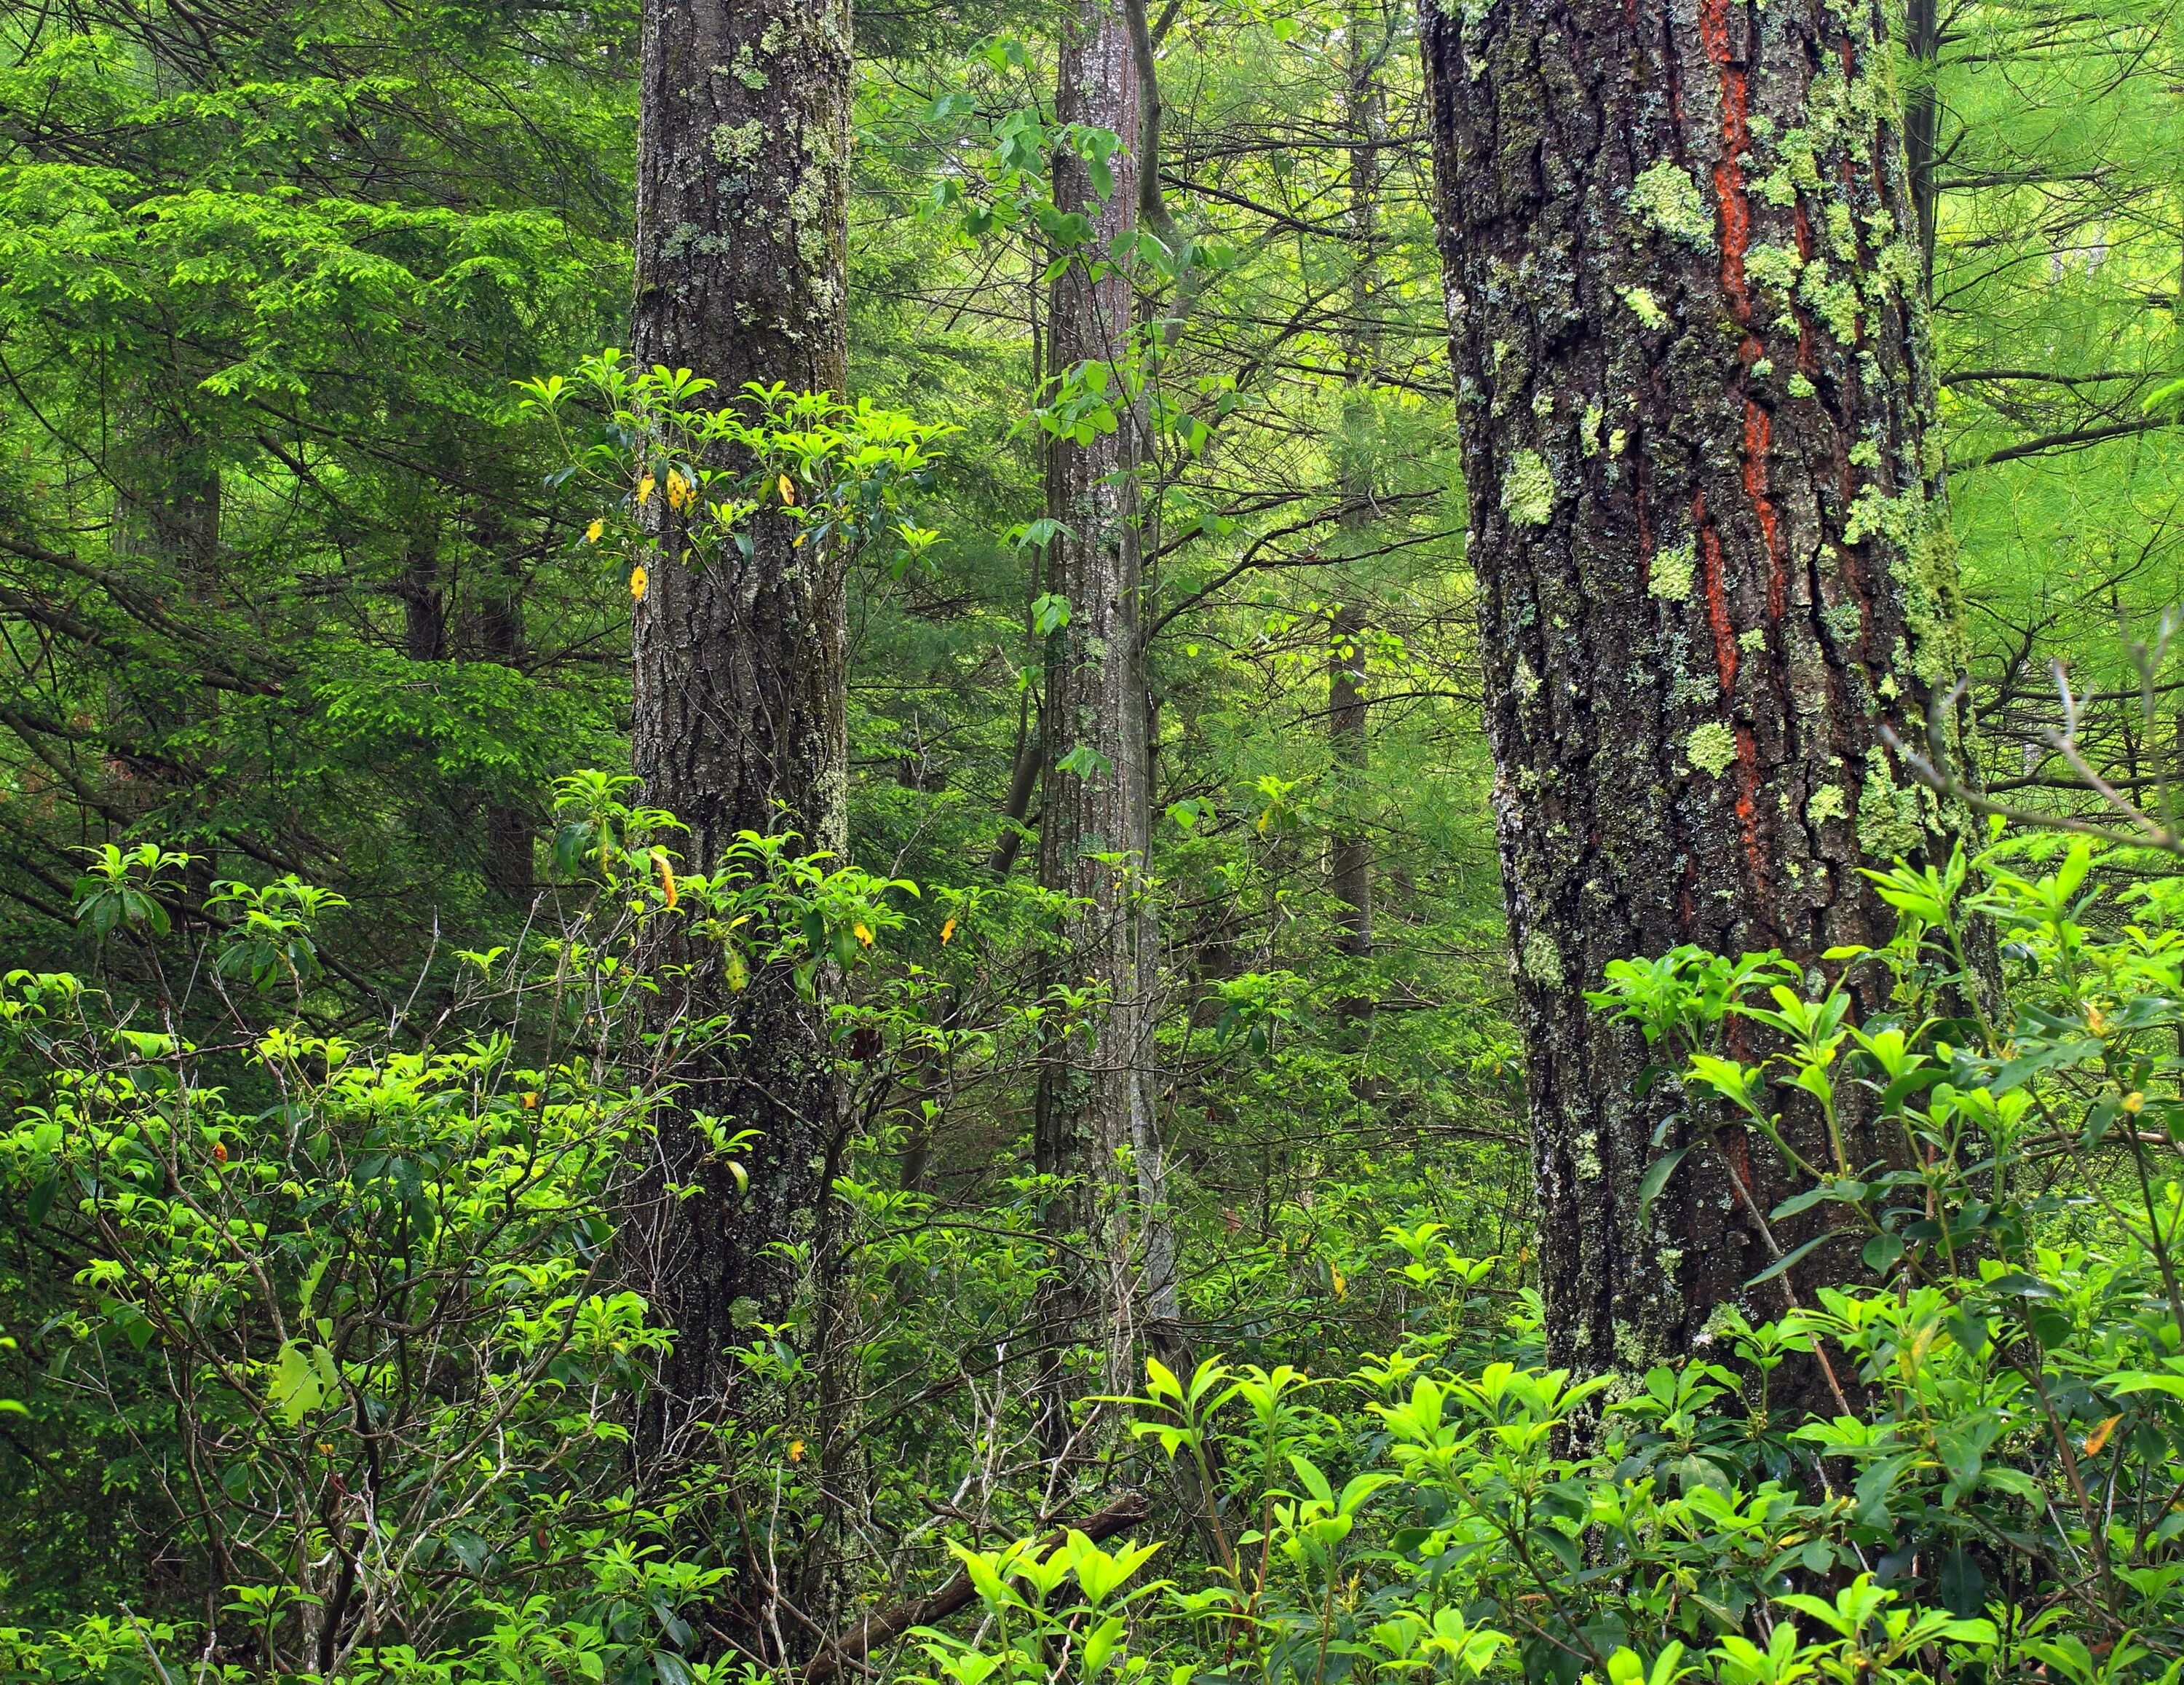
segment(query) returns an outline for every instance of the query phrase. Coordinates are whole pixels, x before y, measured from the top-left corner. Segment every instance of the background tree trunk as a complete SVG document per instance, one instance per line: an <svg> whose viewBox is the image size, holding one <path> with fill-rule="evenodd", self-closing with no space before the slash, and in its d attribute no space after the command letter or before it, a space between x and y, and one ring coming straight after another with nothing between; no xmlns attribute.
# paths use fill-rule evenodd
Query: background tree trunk
<svg viewBox="0 0 2184 1685"><path fill-rule="evenodd" d="M1379 8L1357 6L1349 18L1345 119L1350 138L1348 222L1354 266L1347 317L1341 336L1345 388L1341 472L1340 542L1346 556L1368 549L1376 512L1373 387L1378 377L1382 339L1379 326L1379 202L1384 167L1381 153L1387 139L1386 101L1382 74L1390 36L1385 17ZM1365 683L1367 622L1357 569L1346 566L1336 572L1334 588L1342 596L1330 616L1328 715L1330 759L1337 780L1338 808L1330 848L1330 887L1338 906L1339 943L1345 952L1360 959L1372 953L1372 841L1364 813L1370 751ZM1365 1002L1344 1002L1346 1017L1362 1016Z"/></svg>
<svg viewBox="0 0 2184 1685"><path fill-rule="evenodd" d="M1050 1455L1061 1455L1072 1437L1067 1407L1087 1389L1067 1365L1070 1344L1088 1340L1106 1356L1098 1390L1116 1391L1129 1376L1133 1197L1121 1177L1124 1150L1152 1141L1152 964L1139 886L1150 842L1149 711L1139 629L1140 555L1134 481L1139 454L1129 410L1116 392L1119 426L1085 444L1055 440L1046 463L1047 513L1067 529L1049 544L1047 589L1070 604L1070 621L1047 640L1039 862L1042 884L1087 903L1067 921L1068 968L1056 981L1100 993L1049 1045L1035 1096L1035 1163L1040 1173L1071 1180L1046 1208L1058 1274L1043 1287L1039 1305L1041 1440ZM1113 188L1103 201L1093 191L1084 162L1064 149L1055 159L1056 205L1091 217L1096 236L1052 286L1047 367L1057 380L1084 362L1112 365L1118 388L1134 313L1131 285L1119 265L1094 280L1089 271L1134 223L1139 89L1125 14L1117 0L1084 0L1063 37L1057 119L1109 130L1126 139L1112 159Z"/></svg>
<svg viewBox="0 0 2184 1685"><path fill-rule="evenodd" d="M649 0L643 34L634 353L640 364L690 368L719 382L710 402L731 402L750 381L842 394L846 386L844 213L851 61L847 0ZM846 1117L824 1000L801 998L784 970L760 969L742 992L730 989L716 943L673 957L688 966L661 997L664 1053L690 1108L761 1134L744 1158L750 1183L745 1197L678 1109L662 1120L661 1173L704 1191L662 1209L644 1269L659 1315L679 1331L653 1428L656 1441L722 1408L738 1379L733 1350L755 1337L755 1323L788 1321L811 1289L785 1243L827 1271L828 1192ZM690 828L682 846L688 870L710 872L739 830L796 833L805 851L843 851L846 842L845 614L840 559L818 544L793 549L794 525L772 510L753 517L749 555L728 544L699 572L660 555L636 611L634 757L647 801L673 810ZM823 1279L800 1343L811 1352L827 1340Z"/></svg>
<svg viewBox="0 0 2184 1685"><path fill-rule="evenodd" d="M1934 490L1939 471L1903 139L1888 92L1887 45L1878 7L1634 0L1568 8L1427 8L1424 36L1474 564L1479 586L1497 828L1527 1061L1552 1360L1587 1371L1637 1370L1691 1347L1772 1256L1730 1173L1768 1210L1787 1188L1768 1147L1725 1132L1721 1154L1694 1153L1647 1214L1635 1188L1652 1158L1696 1139L1673 1081L1634 1096L1643 1045L1585 1005L1607 961L1695 942L1726 953L1776 946L1808 965L1834 945L1883 941L1895 922L1857 872L1861 864L1947 855L1952 822L1902 774L1880 736L1884 720L1916 727L1958 665L1953 559ZM1814 1273L1855 1269L1854 1245L1816 1253Z"/></svg>

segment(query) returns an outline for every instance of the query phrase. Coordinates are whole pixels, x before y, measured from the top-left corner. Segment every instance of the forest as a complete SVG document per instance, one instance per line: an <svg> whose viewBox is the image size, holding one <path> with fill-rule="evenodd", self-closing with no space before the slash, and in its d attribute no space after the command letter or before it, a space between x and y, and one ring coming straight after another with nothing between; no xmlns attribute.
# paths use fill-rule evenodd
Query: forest
<svg viewBox="0 0 2184 1685"><path fill-rule="evenodd" d="M0 69L0 1679L127 1685L2179 1685L2184 1664L2184 17L2179 0L4 0Z"/></svg>

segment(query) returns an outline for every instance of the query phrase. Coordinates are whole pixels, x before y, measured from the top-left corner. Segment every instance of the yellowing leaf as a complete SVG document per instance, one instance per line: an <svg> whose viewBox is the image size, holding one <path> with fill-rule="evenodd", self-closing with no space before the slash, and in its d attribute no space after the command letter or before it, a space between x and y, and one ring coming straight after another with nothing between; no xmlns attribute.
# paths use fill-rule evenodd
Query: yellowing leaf
<svg viewBox="0 0 2184 1685"><path fill-rule="evenodd" d="M732 991L740 991L748 985L749 971L747 962L739 952L731 951L728 954L725 964L726 982Z"/></svg>
<svg viewBox="0 0 2184 1685"><path fill-rule="evenodd" d="M666 496L671 507L677 511L682 510L695 500L695 492L692 484L677 471L671 470L666 480Z"/></svg>
<svg viewBox="0 0 2184 1685"><path fill-rule="evenodd" d="M947 945L951 940L958 922L952 917L945 920L940 934L940 940L943 946Z"/></svg>
<svg viewBox="0 0 2184 1685"><path fill-rule="evenodd" d="M655 480L650 473L647 472L638 480L636 489L636 501L640 508L646 505L655 487Z"/></svg>
<svg viewBox="0 0 2184 1685"><path fill-rule="evenodd" d="M800 1462L804 1455L805 1448L805 1442L800 1439L792 1441L788 1448L788 1458L793 1462Z"/></svg>
<svg viewBox="0 0 2184 1685"><path fill-rule="evenodd" d="M777 486L783 502L786 505L794 506L796 502L796 489L794 481L784 472L779 477Z"/></svg>
<svg viewBox="0 0 2184 1685"><path fill-rule="evenodd" d="M669 862L664 855L659 855L655 857L666 907L671 910L677 907L679 897L677 882Z"/></svg>
<svg viewBox="0 0 2184 1685"><path fill-rule="evenodd" d="M2085 1441L2084 1452L2086 1456L2098 1455L2105 1446L2122 1417L2119 1414L2109 1418L2098 1424Z"/></svg>
<svg viewBox="0 0 2184 1685"><path fill-rule="evenodd" d="M596 544L604 533L604 522L602 519L595 518L588 525L585 533L585 542L588 544Z"/></svg>
<svg viewBox="0 0 2184 1685"><path fill-rule="evenodd" d="M865 923L859 922L853 926L853 934L861 944L868 947L872 945L874 939L873 934Z"/></svg>
<svg viewBox="0 0 2184 1685"><path fill-rule="evenodd" d="M629 587L633 600L642 601L646 594L649 577L647 569L640 565L633 569L630 577Z"/></svg>

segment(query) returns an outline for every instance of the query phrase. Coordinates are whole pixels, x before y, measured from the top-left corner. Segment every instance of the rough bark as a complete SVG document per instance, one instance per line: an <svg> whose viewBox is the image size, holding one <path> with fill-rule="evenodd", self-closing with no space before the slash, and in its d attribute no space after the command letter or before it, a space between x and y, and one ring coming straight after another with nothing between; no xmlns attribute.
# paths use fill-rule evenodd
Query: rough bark
<svg viewBox="0 0 2184 1685"><path fill-rule="evenodd" d="M733 401L749 382L842 394L845 388L844 225L852 39L847 0L648 0L643 31L634 351L640 364L689 368L719 382L713 401ZM703 1191L664 1209L645 1267L659 1314L679 1330L653 1430L658 1445L694 1419L734 1412L735 1349L813 1301L785 1242L826 1259L828 1191L845 1127L843 1092L828 1035L825 976L816 1000L800 996L784 970L760 969L740 992L730 987L717 944L693 944L660 998L664 1050L686 1107L761 1133L744 1159L750 1183L746 1197L677 1108L663 1118L659 1145L664 1174ZM779 512L761 512L749 524L749 555L726 544L698 572L675 557L668 532L635 612L635 764L647 799L686 822L685 869L711 872L740 830L796 834L805 851L842 851L846 839L845 613L840 560L821 544L793 548L794 527ZM800 1344L825 1343L824 1282Z"/></svg>
<svg viewBox="0 0 2184 1685"><path fill-rule="evenodd" d="M1067 529L1047 546L1047 589L1070 603L1069 623L1050 636L1046 653L1039 860L1041 884L1083 901L1066 924L1070 969L1056 980L1098 994L1050 1044L1035 1096L1035 1162L1039 1172L1067 1180L1045 1208L1057 1269L1039 1295L1041 1440L1059 1456L1072 1440L1069 1406L1084 1390L1068 1348L1089 1338L1105 1353L1104 1392L1124 1383L1134 1339L1131 1209L1138 1202L1121 1169L1134 1152L1139 1174L1158 1178L1158 1144L1152 1116L1152 962L1140 884L1150 844L1149 712L1140 628L1141 556L1134 484L1137 440L1127 410L1121 427L1084 444L1055 441L1046 460L1047 513ZM1056 158L1055 202L1093 220L1095 239L1052 285L1047 365L1059 377L1084 362L1123 365L1134 302L1120 265L1095 279L1090 271L1135 220L1137 159L1128 146L1113 157L1113 192L1099 199L1083 162L1065 150ZM1084 0L1064 31L1056 117L1137 137L1139 87L1126 16L1119 3Z"/></svg>
<svg viewBox="0 0 2184 1685"><path fill-rule="evenodd" d="M1479 580L1497 827L1527 1061L1552 1360L1591 1372L1637 1370L1702 1341L1722 1303L1779 1314L1775 1292L1743 1286L1772 1259L1730 1169L1764 1211L1787 1189L1767 1145L1724 1134L1721 1154L1694 1153L1647 1214L1635 1187L1658 1153L1696 1139L1673 1081L1635 1093L1645 1048L1585 1003L1607 961L1695 942L1726 952L1777 947L1808 965L1832 946L1884 940L1894 923L1857 868L1946 853L1954 822L1905 777L1881 738L1884 723L1915 726L1958 664L1954 568L1942 514L1903 133L1890 98L1881 12L1833 0L1586 0L1530 4L1427 8L1424 36L1474 569ZM1856 1267L1854 1246L1815 1253L1808 1275Z"/></svg>

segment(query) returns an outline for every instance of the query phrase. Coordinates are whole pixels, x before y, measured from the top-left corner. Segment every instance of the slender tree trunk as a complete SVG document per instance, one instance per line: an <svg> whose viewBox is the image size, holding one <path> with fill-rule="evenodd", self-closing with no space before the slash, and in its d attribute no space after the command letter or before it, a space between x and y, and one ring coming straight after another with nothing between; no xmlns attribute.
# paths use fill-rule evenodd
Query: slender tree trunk
<svg viewBox="0 0 2184 1685"><path fill-rule="evenodd" d="M1378 10L1359 6L1350 16L1346 126L1350 135L1348 221L1354 268L1342 348L1346 389L1341 446L1340 542L1346 555L1354 555L1368 546L1376 511L1372 388L1378 375L1381 343L1379 326L1379 204L1387 125L1382 76L1387 29ZM1328 714L1330 760L1337 778L1337 811L1330 851L1330 886L1338 907L1339 946L1354 958L1369 956L1373 947L1372 843L1362 809L1369 760L1364 614L1357 570L1346 566L1336 577L1342 600L1330 615ZM1362 1014L1363 1002L1346 1005L1346 1017Z"/></svg>
<svg viewBox="0 0 2184 1685"><path fill-rule="evenodd" d="M843 394L846 383L844 224L852 42L848 0L647 0L643 32L634 351L639 363L689 368L718 382L716 401L732 401L749 382ZM786 972L761 968L740 992L730 985L718 943L692 943L660 1003L666 1050L685 1102L661 1120L660 1173L702 1191L660 1206L649 1282L659 1314L679 1331L650 1430L651 1446L670 1451L691 1421L734 1415L738 1367L733 1351L755 1338L757 1324L804 1320L796 1338L823 1372L828 1331L829 1190L847 1126L844 1094L829 1038L826 976L815 999L800 996ZM685 869L710 872L739 830L796 834L804 850L841 851L846 842L845 610L840 559L824 544L793 545L794 528L778 511L762 511L749 523L749 554L727 544L701 572L660 555L636 611L634 761L647 798L686 822ZM747 1196L688 1121L699 1110L760 1135L744 1158ZM755 1609L744 1614L760 1635L792 1621ZM822 1423L818 1464L829 1466Z"/></svg>
<svg viewBox="0 0 2184 1685"><path fill-rule="evenodd" d="M1904 52L1911 80L1904 101L1903 133L1908 187L1920 262L1921 285L1925 300L1930 304L1937 224L1938 192L1936 176L1940 110L1936 78L1941 46L1940 0L1907 0L1904 15Z"/></svg>
<svg viewBox="0 0 2184 1685"><path fill-rule="evenodd" d="M1056 980L1097 992L1049 1046L1035 1097L1035 1163L1041 1173L1068 1180L1046 1208L1058 1271L1040 1293L1042 1443L1059 1458L1072 1441L1068 1407L1086 1391L1069 1347L1090 1337L1105 1354L1098 1390L1113 1391L1126 1379L1132 1344L1131 1187L1123 1174L1123 1157L1153 1135L1151 966L1140 883L1150 842L1149 715L1139 627L1140 555L1135 494L1136 438L1127 407L1119 427L1084 444L1059 439L1049 448L1047 513L1067 527L1048 547L1048 589L1068 600L1071 618L1046 646L1040 882L1084 903L1067 922L1070 970ZM1054 283L1049 313L1048 368L1057 379L1084 362L1123 366L1133 315L1131 287L1119 265L1090 273L1134 220L1139 86L1126 18L1118 0L1083 0L1063 36L1056 112L1060 121L1107 129L1125 138L1108 196L1095 196L1084 163L1065 150L1056 159L1057 206L1092 218L1095 239Z"/></svg>
<svg viewBox="0 0 2184 1685"><path fill-rule="evenodd" d="M1904 775L1880 735L1884 722L1914 731L1959 664L1954 566L1944 516L1902 131L1891 103L1881 10L1822 0L1589 1L1576 7L1428 8L1424 36L1474 568L1479 581L1498 834L1527 1061L1552 1361L1589 1372L1635 1370L1694 1347L1724 1303L1779 1314L1780 1298L1743 1288L1773 1258L1731 1176L1767 1210L1787 1188L1768 1147L1732 1134L1686 1161L1649 1214L1635 1189L1656 1156L1696 1139L1674 1082L1634 1092L1646 1050L1585 1002L1608 961L1694 942L1729 953L1775 946L1808 965L1835 945L1884 941L1895 923L1858 868L1947 855L1956 823ZM1853 1243L1816 1253L1811 1275L1856 1268Z"/></svg>
<svg viewBox="0 0 2184 1685"><path fill-rule="evenodd" d="M404 650L410 661L430 663L448 658L446 597L440 562L438 519L421 505L410 511L411 527L404 544L402 576L395 589L404 609Z"/></svg>
<svg viewBox="0 0 2184 1685"><path fill-rule="evenodd" d="M488 795L484 809L484 877L488 886L505 901L520 904L530 900L536 882L535 823L526 806L496 795ZM509 572L493 577L488 594L480 602L477 617L478 655L482 658L513 668L521 658L523 633L523 606L519 582Z"/></svg>

